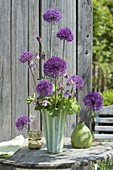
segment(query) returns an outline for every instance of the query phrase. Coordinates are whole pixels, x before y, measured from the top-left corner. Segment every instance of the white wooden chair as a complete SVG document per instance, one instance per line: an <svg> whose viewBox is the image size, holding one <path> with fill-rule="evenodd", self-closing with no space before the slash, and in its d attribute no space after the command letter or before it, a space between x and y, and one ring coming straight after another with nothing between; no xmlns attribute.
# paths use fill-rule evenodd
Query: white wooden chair
<svg viewBox="0 0 113 170"><path fill-rule="evenodd" d="M112 139L112 142L102 142L107 144L108 144L108 145L113 147L113 105L109 106L107 106L102 108L101 110L97 111L95 111L95 116L94 120L95 124L95 128L94 139L97 140L102 140L107 139L108 141ZM95 164L95 170L97 170L97 164Z"/></svg>

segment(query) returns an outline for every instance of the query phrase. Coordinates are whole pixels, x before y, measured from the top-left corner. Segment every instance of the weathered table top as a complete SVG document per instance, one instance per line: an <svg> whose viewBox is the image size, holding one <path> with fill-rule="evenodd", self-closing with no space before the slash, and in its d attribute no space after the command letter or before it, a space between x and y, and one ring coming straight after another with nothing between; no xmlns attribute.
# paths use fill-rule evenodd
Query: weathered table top
<svg viewBox="0 0 113 170"><path fill-rule="evenodd" d="M55 169L72 168L81 167L79 166L84 165L90 162L96 162L99 160L106 160L107 158L111 158L113 155L113 151L111 147L109 146L103 145L98 143L94 143L92 146L92 147L85 149L72 149L70 144L70 140L69 138L65 138L65 144L63 152L58 154L51 154L47 153L45 146L41 147L43 148L39 150L31 150L26 147L28 146L26 146L21 149L16 153L12 156L8 158L0 158L0 163L2 163L4 165L10 165L14 167L22 168L39 169Z"/></svg>

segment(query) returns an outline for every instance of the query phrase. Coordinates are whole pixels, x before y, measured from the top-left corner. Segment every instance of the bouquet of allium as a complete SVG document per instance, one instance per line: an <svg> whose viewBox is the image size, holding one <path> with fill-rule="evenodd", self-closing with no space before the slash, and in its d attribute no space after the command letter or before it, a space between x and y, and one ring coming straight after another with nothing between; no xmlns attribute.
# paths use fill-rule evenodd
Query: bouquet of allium
<svg viewBox="0 0 113 170"><path fill-rule="evenodd" d="M33 55L32 53L28 52L24 52L20 57L20 62L23 63L27 62L32 74L34 83L36 86L36 90L37 94L32 96L28 96L27 103L30 104L31 102L35 102L35 110L47 110L52 117L57 116L61 111L70 114L78 113L80 109L80 107L76 99L76 89L81 90L83 87L84 83L83 79L79 76L75 75L71 76L68 75L66 61L64 60L65 56L64 57L65 47L65 43L73 41L74 37L71 31L67 26L66 28L62 28L56 33L56 37L63 41L62 57L52 55L52 31L51 29L50 44L50 51L51 55L50 58L46 59L47 55L43 47L43 41L41 37L37 35L36 39L38 40L39 44L42 48L42 55L39 50ZM62 17L60 11L52 9L48 9L43 15L44 20L50 24L51 24L51 27L60 21ZM35 74L37 67L36 59L37 60L43 60L44 62L43 66L44 78L39 79L37 76L38 82L35 78ZM40 70L38 70L39 74Z"/></svg>
<svg viewBox="0 0 113 170"><path fill-rule="evenodd" d="M60 11L52 9L48 9L43 15L43 19L50 24L50 39L49 44L50 48L49 53L49 57L48 55L44 49L43 41L41 37L39 36L36 37L37 40L41 49L41 51L36 51L35 55L30 52L24 52L20 57L20 61L21 63L25 63L27 62L32 75L35 87L36 94L28 97L27 99L27 103L29 104L33 102L35 105L35 110L37 110L41 111L44 122L45 128L45 130L49 130L46 133L46 138L47 148L49 152L57 153L58 152L62 150L62 148L59 143L63 146L62 133L63 135L64 129L63 124L65 123L65 119L67 114L77 114L80 110L80 106L76 98L76 91L78 90L82 90L84 83L83 79L80 76L76 75L69 75L66 62L65 59L65 51L66 43L71 42L73 41L74 37L71 31L68 27L62 28L56 33L56 38L60 39L62 42L62 50L60 53L63 55L59 56L54 55L53 47L52 46L53 32L52 30L54 25L56 25L62 18ZM40 77L37 77L35 73L39 73ZM58 143L55 142L58 137ZM53 145L56 145L56 148L54 149ZM49 125L52 130L48 129ZM49 139L53 141L50 141L51 144L49 144ZM43 75L41 72L42 68L43 70ZM87 99L85 99L85 102L87 102ZM52 145L52 149L51 149L50 145ZM57 134L60 133L60 136ZM37 65L37 61L39 62ZM38 72L36 71L38 68ZM58 125L60 126L62 127L58 127ZM93 101L92 104L93 106ZM56 135L55 133L56 130ZM54 135L54 140L53 138Z"/></svg>

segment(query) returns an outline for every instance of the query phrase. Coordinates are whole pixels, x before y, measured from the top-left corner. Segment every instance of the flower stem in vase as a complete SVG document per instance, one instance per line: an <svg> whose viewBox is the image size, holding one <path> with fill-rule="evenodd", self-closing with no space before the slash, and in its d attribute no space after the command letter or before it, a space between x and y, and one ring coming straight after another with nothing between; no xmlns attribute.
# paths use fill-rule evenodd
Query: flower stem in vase
<svg viewBox="0 0 113 170"><path fill-rule="evenodd" d="M55 77L55 79L55 109L56 107L56 88L57 82Z"/></svg>

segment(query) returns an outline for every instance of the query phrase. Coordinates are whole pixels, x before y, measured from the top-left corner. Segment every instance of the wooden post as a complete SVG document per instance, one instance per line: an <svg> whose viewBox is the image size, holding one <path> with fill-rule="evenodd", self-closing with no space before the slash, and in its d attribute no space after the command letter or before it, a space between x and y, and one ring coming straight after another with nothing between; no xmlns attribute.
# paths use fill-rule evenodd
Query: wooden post
<svg viewBox="0 0 113 170"><path fill-rule="evenodd" d="M77 43L76 47L77 53L76 51L77 61L77 74L81 76L84 80L85 81L85 85L82 91L78 93L78 99L80 104L81 102L81 111L78 118L78 121L82 120L83 117L85 112L85 107L83 103L83 99L87 92L93 91L92 90L92 83L91 79L92 73L92 0L81 0L83 1L77 0L77 35L76 33L77 39ZM90 115L85 117L85 121L87 124L88 126L91 122L90 121Z"/></svg>
<svg viewBox="0 0 113 170"><path fill-rule="evenodd" d="M1 17L0 26L0 141L5 140L9 140L7 139L11 138L11 88L12 84L11 79L11 46L10 42L11 36L10 34L11 30L10 24L11 18L10 19L11 7L11 2L8 0L0 0L0 19Z"/></svg>

